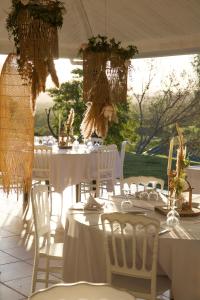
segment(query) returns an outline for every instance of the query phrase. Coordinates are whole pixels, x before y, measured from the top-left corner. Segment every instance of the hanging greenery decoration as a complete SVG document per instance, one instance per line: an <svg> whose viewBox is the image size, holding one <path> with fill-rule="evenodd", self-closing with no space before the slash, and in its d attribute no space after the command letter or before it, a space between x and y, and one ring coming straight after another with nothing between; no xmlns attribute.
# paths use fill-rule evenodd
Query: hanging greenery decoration
<svg viewBox="0 0 200 300"><path fill-rule="evenodd" d="M83 44L79 51L80 55L86 52L105 52L108 54L116 54L118 55L125 60L130 59L134 57L134 55L138 53L138 50L136 46L130 45L126 47L128 48L123 48L120 41L116 42L114 38L110 39L110 40L105 36L97 35L96 37L94 36L88 39L88 43L87 44Z"/></svg>
<svg viewBox="0 0 200 300"><path fill-rule="evenodd" d="M108 126L108 122L111 121L117 120L115 105L117 102L126 101L127 97L127 80L130 63L130 59L139 52L136 46L130 45L126 48L121 47L121 42L116 42L114 38L110 39L110 40L105 36L98 35L89 39L87 44L83 44L79 52L83 58L83 99L87 102L93 103L88 106L82 125L82 133L85 138L89 137L88 135L94 131L102 137L106 137ZM112 107L112 117L106 118L109 106L110 115ZM102 95L108 95L105 97Z"/></svg>
<svg viewBox="0 0 200 300"><path fill-rule="evenodd" d="M20 74L25 81L32 84L32 105L34 110L36 98L41 91L45 91L46 79L49 74L51 75L53 81L58 88L59 84L53 60L54 58L58 58L58 34L57 29L62 27L63 21L63 14L65 11L64 5L62 2L55 0L28 0L24 1L20 0L12 0L11 10L6 19L6 25L9 35L13 38L16 48L18 68Z"/></svg>

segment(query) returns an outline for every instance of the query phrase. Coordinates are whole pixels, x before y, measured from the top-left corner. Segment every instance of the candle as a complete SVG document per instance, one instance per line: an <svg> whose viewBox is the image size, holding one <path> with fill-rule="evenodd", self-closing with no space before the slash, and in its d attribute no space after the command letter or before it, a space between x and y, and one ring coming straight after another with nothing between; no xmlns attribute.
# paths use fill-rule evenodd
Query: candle
<svg viewBox="0 0 200 300"><path fill-rule="evenodd" d="M174 143L174 139L173 137L170 141L170 145L169 149L168 160L167 173L169 176L171 169L172 162L173 148Z"/></svg>

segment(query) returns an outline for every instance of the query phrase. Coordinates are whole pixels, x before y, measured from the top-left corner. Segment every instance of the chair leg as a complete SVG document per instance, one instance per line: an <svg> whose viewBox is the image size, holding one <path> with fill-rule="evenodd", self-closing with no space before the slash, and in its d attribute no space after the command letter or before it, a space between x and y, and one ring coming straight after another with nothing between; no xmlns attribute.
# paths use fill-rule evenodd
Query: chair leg
<svg viewBox="0 0 200 300"><path fill-rule="evenodd" d="M45 288L49 287L48 286L49 280L49 258L47 255L46 260L46 267L45 282Z"/></svg>
<svg viewBox="0 0 200 300"><path fill-rule="evenodd" d="M37 270L39 262L39 258L37 254L35 254L34 262L33 267L32 283L31 286L31 293L35 292L36 287L37 275L38 270L37 272Z"/></svg>

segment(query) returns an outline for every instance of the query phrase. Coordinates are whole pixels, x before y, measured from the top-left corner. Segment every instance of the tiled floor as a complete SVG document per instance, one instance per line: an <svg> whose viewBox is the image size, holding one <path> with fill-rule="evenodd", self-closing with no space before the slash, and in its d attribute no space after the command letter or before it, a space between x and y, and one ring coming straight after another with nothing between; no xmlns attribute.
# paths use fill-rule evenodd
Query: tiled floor
<svg viewBox="0 0 200 300"><path fill-rule="evenodd" d="M29 211L25 218L22 211L22 195L19 195L18 200L15 193L11 193L7 198L0 189L0 300L22 300L26 299L30 293L32 269L34 249L33 228L31 213L31 211ZM52 226L55 231L55 235L56 241L62 241L65 218L64 216L61 225L63 226L58 228L57 218L55 217L52 221ZM68 206L71 204L71 200L73 196L71 191L67 191L67 194L64 198L69 200L63 202L65 203L64 212ZM54 203L56 206L54 204L54 213L59 212L59 206L58 208L59 199L54 199ZM169 300L168 295L161 298L164 300ZM37 285L37 289L44 286Z"/></svg>
<svg viewBox="0 0 200 300"><path fill-rule="evenodd" d="M31 215L31 209L25 217L23 216L22 207L22 195L19 195L18 200L16 193L12 193L7 197L0 189L0 300L19 300L26 299L30 293L32 270L34 250L34 238L33 227ZM56 233L56 239L62 239L63 235L63 231L59 230L55 230L57 225L56 219L52 219L52 226ZM40 288L40 284L36 287Z"/></svg>

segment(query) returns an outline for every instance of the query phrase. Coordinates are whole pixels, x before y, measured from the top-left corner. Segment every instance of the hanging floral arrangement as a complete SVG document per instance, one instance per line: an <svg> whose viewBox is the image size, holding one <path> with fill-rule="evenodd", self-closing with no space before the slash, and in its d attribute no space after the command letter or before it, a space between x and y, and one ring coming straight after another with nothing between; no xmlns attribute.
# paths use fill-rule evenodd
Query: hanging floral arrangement
<svg viewBox="0 0 200 300"><path fill-rule="evenodd" d="M91 134L95 131L98 136L106 137L108 129L108 123L111 121L117 121L115 105L117 102L126 101L127 95L127 79L130 61L138 51L136 46L129 45L127 48L123 48L120 42L116 42L114 38L108 40L108 38L104 36L99 35L89 39L87 44L83 44L80 50L80 54L83 56L83 97L85 101L90 103L86 111L81 127L84 138L89 138Z"/></svg>
<svg viewBox="0 0 200 300"><path fill-rule="evenodd" d="M17 56L18 70L23 80L27 83L31 83L32 88L31 92L32 96L32 106L34 111L36 97L40 92L45 91L46 79L49 73L54 83L58 88L59 83L54 64L53 59L58 58L58 34L57 29L62 27L63 21L63 14L65 10L63 3L56 0L12 0L12 5L11 10L7 17L6 22L7 29L15 44Z"/></svg>

